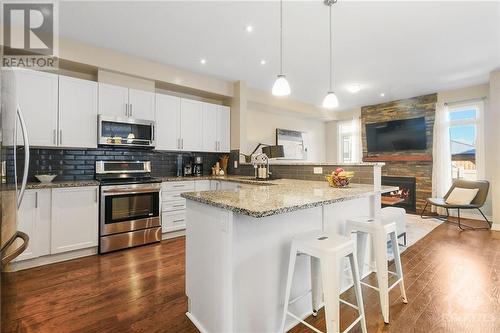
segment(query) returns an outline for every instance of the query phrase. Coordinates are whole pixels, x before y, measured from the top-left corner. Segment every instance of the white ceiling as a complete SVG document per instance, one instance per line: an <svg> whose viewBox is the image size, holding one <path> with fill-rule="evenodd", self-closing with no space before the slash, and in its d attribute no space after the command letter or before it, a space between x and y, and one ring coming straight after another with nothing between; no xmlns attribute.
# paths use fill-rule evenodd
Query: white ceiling
<svg viewBox="0 0 500 333"><path fill-rule="evenodd" d="M409 2L364 2L340 0L334 7L334 47L335 89L339 96L340 110L438 91L487 82L489 71L500 66L499 33L500 6L498 2L458 1L434 2L419 1ZM60 6L60 34L93 45L112 49L143 58L230 80L244 80L252 87L270 91L279 67L279 1L242 1L122 2L63 2ZM319 106L328 88L328 10L321 0L284 2L284 70L289 80L293 98ZM355 95L345 89L352 83L360 83L363 89ZM249 23L255 28L249 35L244 29ZM201 57L206 59L206 65L199 64ZM260 65L260 59L266 59L267 65ZM379 97L382 91L386 97Z"/></svg>

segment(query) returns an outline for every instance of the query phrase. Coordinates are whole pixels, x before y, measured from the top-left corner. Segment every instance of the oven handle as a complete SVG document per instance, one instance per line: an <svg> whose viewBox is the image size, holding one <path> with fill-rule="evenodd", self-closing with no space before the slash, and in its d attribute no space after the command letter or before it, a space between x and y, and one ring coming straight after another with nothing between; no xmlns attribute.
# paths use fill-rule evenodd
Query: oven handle
<svg viewBox="0 0 500 333"><path fill-rule="evenodd" d="M120 190L116 189L116 190L111 189L109 190L103 190L102 193L106 196L120 195L127 194L132 194L151 193L159 193L159 190L155 189L156 190L146 189L142 190L138 189L136 189L129 191Z"/></svg>

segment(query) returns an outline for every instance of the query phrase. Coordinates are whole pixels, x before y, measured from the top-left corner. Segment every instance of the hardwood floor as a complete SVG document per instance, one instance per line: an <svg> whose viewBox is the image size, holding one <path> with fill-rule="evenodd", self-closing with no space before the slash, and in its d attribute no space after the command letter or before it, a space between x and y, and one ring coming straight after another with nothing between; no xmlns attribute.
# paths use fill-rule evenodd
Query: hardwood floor
<svg viewBox="0 0 500 333"><path fill-rule="evenodd" d="M89 257L13 273L2 274L2 332L49 332L53 333L76 332L198 332L186 317L187 301L184 291L184 238L179 238L154 245L98 256ZM363 287L363 291L369 332L500 332L500 232L460 232L455 225L443 224L404 252L402 258L409 304L404 305L401 300L398 287L391 292L391 324L386 326L382 321L377 294L371 289ZM311 317L307 320L321 331L325 329L323 311L316 317ZM342 307L342 327L346 328L356 313ZM312 332L301 325L293 329L293 333ZM351 289L342 297L354 301ZM361 332L358 326L351 332Z"/></svg>

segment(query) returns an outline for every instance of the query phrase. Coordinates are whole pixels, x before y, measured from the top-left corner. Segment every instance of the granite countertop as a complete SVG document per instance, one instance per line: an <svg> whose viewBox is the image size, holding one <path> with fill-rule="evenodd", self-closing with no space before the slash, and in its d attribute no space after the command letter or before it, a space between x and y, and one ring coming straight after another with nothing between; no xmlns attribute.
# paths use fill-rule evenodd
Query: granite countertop
<svg viewBox="0 0 500 333"><path fill-rule="evenodd" d="M352 184L346 188L331 188L326 181L314 181L283 179L278 180L272 180L265 183L259 182L260 185L268 185L266 186L258 186L244 185L235 190L226 190L182 193L181 196L187 199L203 203L253 217L258 218L280 214L302 209L306 209L348 200L370 196L374 193L374 186L366 184ZM397 190L396 187L382 186L382 193ZM240 183L244 183L245 179L240 177ZM238 181L238 177L234 177L234 181Z"/></svg>
<svg viewBox="0 0 500 333"><path fill-rule="evenodd" d="M73 181L54 181L50 183L32 182L27 183L26 188L27 189L44 189L55 188L74 187L95 186L99 186L99 182L95 180L77 180Z"/></svg>

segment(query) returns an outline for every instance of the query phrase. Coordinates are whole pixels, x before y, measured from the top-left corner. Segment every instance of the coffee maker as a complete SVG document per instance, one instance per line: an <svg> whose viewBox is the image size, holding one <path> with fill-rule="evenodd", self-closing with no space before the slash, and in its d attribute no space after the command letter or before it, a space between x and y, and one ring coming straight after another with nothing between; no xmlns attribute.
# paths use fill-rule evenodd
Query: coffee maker
<svg viewBox="0 0 500 333"><path fill-rule="evenodd" d="M190 157L188 157L187 160L184 161L183 166L183 176L185 177L192 176L193 174L193 172L192 161Z"/></svg>
<svg viewBox="0 0 500 333"><path fill-rule="evenodd" d="M193 171L193 175L196 176L202 176L203 174L203 158L200 156L196 156L194 159Z"/></svg>

